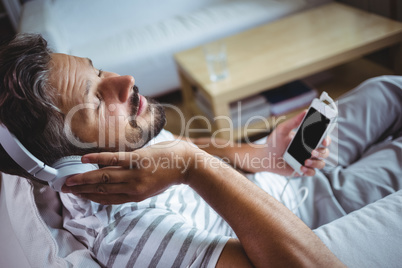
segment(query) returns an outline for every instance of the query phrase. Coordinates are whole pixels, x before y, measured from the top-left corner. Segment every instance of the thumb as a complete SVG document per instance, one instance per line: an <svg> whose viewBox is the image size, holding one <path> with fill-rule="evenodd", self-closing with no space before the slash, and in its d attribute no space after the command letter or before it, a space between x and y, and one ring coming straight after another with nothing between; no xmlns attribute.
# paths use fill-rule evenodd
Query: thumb
<svg viewBox="0 0 402 268"><path fill-rule="evenodd" d="M294 129L298 127L302 121L304 117L307 112L307 110L305 110L296 116L282 123L281 128L281 132L285 133L285 134L290 132Z"/></svg>

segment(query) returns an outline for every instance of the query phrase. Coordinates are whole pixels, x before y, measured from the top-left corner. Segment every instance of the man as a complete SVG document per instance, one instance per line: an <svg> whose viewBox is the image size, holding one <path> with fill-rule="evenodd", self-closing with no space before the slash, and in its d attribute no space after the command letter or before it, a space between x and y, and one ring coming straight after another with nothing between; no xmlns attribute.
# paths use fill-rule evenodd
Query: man
<svg viewBox="0 0 402 268"><path fill-rule="evenodd" d="M310 178L295 179L294 187L307 187L310 193L298 212L301 219L309 226L314 228L361 208L401 189L402 185L402 108L400 104L402 100L402 77L388 76L369 80L339 100L339 124L337 144L339 152L338 166L325 168ZM206 170L198 166L194 174L194 164L180 177L181 172L171 174L162 169L156 171L155 166L137 166L139 159L157 159L164 156L164 149L151 150L141 149L131 153L126 153L123 161L120 153L110 153L92 154L82 157L85 162L114 165L114 169L105 169L75 176L67 180L65 190L107 204L117 204L129 201L140 201L165 189L171 184L182 183L188 184L218 211L233 229L239 240L229 240L218 261L231 259L239 265L242 259L234 259L228 251L233 249L231 245L240 242L237 246L245 250L247 256L255 266L259 265L258 261L262 262L261 266L272 264L283 254L292 257L293 242L279 246L277 251L270 247L265 247L268 237L276 237L281 240L290 232L297 233L297 237L305 235L296 222L289 219L292 223L286 228L283 221L273 226L269 224L273 220L282 218L272 210L273 206L269 201L257 203L265 198L250 190L252 186L247 184L243 179L237 180L236 175L222 170L215 171L228 179L222 181L218 179L213 169ZM209 148L216 155L229 158L234 162L239 149L235 147ZM186 148L169 147L177 155L185 155L185 159L198 159L194 147ZM241 155L247 152L259 157L273 148L251 149L245 145L240 148ZM279 126L267 140L268 145L272 136L281 137L280 132L290 133L291 124L286 123ZM255 182L265 190L271 190L265 184L269 179L270 185L281 179L271 176ZM378 231L382 237L387 230L370 230L370 235L376 235L374 231ZM270 220L264 221L263 210L267 208ZM315 251L315 242L309 241L310 250ZM197 144L207 144L210 140L197 140ZM234 183L244 190L233 189ZM222 205L217 199L228 202ZM280 226L286 229L279 230L275 227ZM322 251L317 257L325 255ZM249 201L254 203L244 206ZM309 259L305 254L302 259ZM330 263L334 260L329 256Z"/></svg>
<svg viewBox="0 0 402 268"><path fill-rule="evenodd" d="M212 156L186 143L175 143L165 142L170 154L158 144L137 150L133 153L90 155L82 159L110 166L98 171L74 177L67 181L66 192L73 192L103 203L117 203L135 201L118 206L104 206L70 194L61 194L62 201L68 210L65 216L65 228L69 230L93 251L96 258L106 266L174 266L198 266L237 267L279 265L341 265L316 236L292 213L274 199L234 170L225 166L209 167L215 160ZM58 54L49 54L43 39L33 36L21 36L0 51L2 84L0 119L32 153L49 164L64 155L140 148L162 128L161 112L136 92L132 92L135 80L129 76L120 76L95 69L89 60ZM279 126L273 134L280 146L263 150L277 150L282 153L290 140L289 132L301 121L300 117ZM151 159L177 156L189 161L186 170L181 165L168 169L154 169ZM9 167L2 166L2 171L27 176L2 152L2 163L10 163ZM313 157L306 165L306 174L314 174L313 168L322 168L322 161ZM152 143L171 138L168 133L162 132ZM9 110L23 117L11 120ZM140 165L140 159L148 159L150 165ZM282 168L282 174L290 174L290 167ZM316 151L326 158L327 150ZM213 213L212 206L225 220ZM261 154L262 150L255 150L255 155ZM370 138L370 145L377 141ZM199 199L200 195L209 205ZM67 132L63 127L67 121ZM204 215L198 218L201 211ZM186 212L192 206L190 213Z"/></svg>

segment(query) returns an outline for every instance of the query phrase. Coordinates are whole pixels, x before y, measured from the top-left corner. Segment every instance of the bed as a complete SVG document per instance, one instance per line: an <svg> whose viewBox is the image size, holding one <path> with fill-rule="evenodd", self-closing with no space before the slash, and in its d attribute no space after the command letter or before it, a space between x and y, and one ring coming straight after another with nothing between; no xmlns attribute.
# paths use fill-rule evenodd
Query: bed
<svg viewBox="0 0 402 268"><path fill-rule="evenodd" d="M62 219L61 215L62 207L58 194L54 192L47 186L31 182L23 178L2 173L1 183L0 202L0 267L100 267L88 249L82 244L76 240L74 236L62 228ZM402 220L402 190L359 210L314 230L316 234L340 260L350 267L399 267L402 260L400 249L402 242L401 224Z"/></svg>
<svg viewBox="0 0 402 268"><path fill-rule="evenodd" d="M6 174L2 174L1 182L0 205L0 267L100 267L92 257L90 251L83 245L75 239L73 235L62 228L62 219L61 214L62 206L58 194L49 187L36 183L32 183L24 178L13 176Z"/></svg>

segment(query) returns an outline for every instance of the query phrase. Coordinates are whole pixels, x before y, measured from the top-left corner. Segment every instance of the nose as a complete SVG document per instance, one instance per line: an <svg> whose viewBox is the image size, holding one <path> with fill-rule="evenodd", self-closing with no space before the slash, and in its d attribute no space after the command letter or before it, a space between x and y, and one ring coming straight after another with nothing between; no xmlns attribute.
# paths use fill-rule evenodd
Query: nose
<svg viewBox="0 0 402 268"><path fill-rule="evenodd" d="M135 84L135 80L133 76L127 75L123 76L116 76L105 78L103 81L102 92L102 96L104 99L108 99L111 101L115 102L117 101L122 103L126 102L132 92L133 87Z"/></svg>

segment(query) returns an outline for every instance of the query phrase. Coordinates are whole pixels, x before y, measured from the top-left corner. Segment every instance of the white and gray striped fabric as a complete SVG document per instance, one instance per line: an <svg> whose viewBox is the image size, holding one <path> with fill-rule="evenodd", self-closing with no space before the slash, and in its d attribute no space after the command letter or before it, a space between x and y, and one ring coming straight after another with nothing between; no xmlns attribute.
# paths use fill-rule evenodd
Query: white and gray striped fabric
<svg viewBox="0 0 402 268"><path fill-rule="evenodd" d="M91 250L98 261L107 267L215 267L217 261L225 244L230 237L236 237L232 229L196 192L186 185L179 185L170 188L162 194L137 203L128 203L120 205L105 206L81 199L71 194L61 194L61 199L64 205L64 227ZM264 175L278 176L278 179L267 180L267 176L260 176L260 183L257 175L252 179L259 185L268 189L271 194L278 197L285 182L285 178L269 173ZM152 143L175 139L170 132L163 131ZM291 207L296 202L289 197L294 195L290 186L285 198Z"/></svg>

